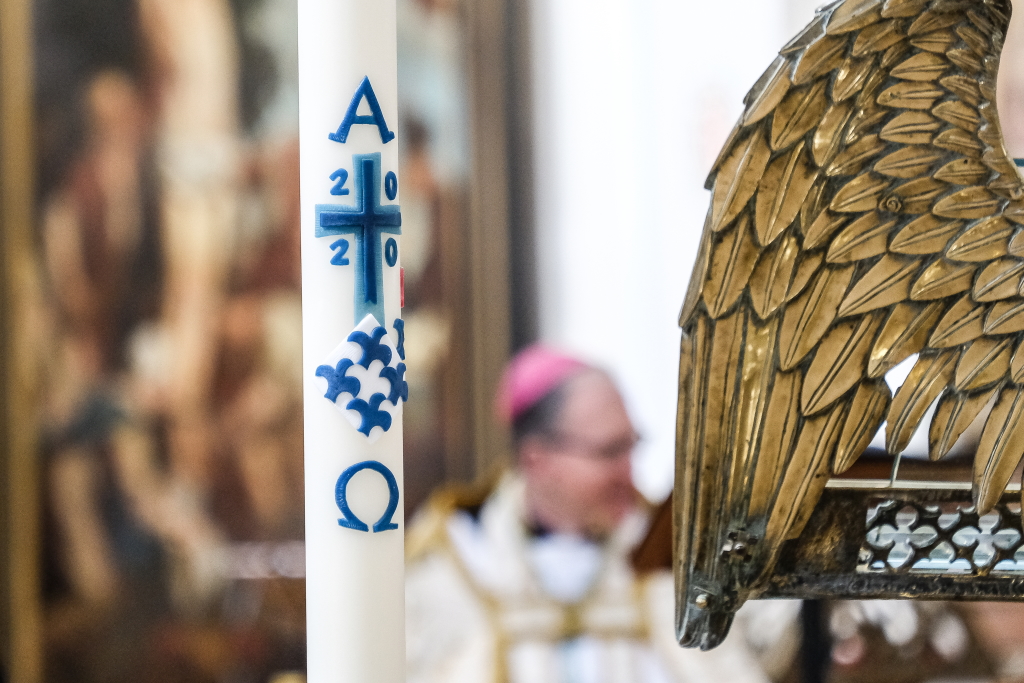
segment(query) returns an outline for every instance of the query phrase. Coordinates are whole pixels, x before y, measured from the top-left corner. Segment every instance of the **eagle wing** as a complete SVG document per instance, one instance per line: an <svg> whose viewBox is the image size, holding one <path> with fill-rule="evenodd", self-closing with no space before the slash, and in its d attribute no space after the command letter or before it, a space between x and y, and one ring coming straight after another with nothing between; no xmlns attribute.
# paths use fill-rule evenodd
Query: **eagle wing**
<svg viewBox="0 0 1024 683"><path fill-rule="evenodd" d="M975 461L974 496L981 513L994 506L1024 453L1024 185L1004 147L995 104L995 78L1010 11L1009 0L841 0L818 10L815 19L785 47L746 97L745 110L707 180L712 196L699 255L683 311L678 445L677 552L681 560L679 634L682 644L713 648L728 629L733 611L772 570L783 542L801 533L829 477L850 467L886 420L888 451L902 452L930 406L939 401L930 432L930 457L941 458L986 405L992 404ZM914 354L919 354L910 376L893 397L884 377L888 370Z"/></svg>

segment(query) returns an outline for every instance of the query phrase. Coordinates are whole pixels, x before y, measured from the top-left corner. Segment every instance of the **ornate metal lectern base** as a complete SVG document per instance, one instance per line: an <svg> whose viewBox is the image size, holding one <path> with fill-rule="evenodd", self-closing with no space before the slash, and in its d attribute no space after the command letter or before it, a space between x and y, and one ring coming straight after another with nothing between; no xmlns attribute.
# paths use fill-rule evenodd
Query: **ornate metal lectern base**
<svg viewBox="0 0 1024 683"><path fill-rule="evenodd" d="M809 522L800 537L785 544L775 570L760 597L887 598L1001 600L1024 600L1024 542L1019 491L1008 491L990 513L979 516L971 498L971 487L928 482L900 484L882 489L878 482L833 480L823 494Z"/></svg>

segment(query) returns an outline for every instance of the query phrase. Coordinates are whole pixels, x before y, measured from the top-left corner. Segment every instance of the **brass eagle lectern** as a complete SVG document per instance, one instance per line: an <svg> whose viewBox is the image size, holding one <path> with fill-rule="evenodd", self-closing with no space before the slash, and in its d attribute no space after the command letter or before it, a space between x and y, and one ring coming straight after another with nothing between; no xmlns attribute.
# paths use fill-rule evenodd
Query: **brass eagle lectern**
<svg viewBox="0 0 1024 683"><path fill-rule="evenodd" d="M675 508L674 513L679 639L683 645L711 649L725 637L735 611L748 598L784 596L1024 599L1024 556L1017 471L1024 452L1024 182L1003 146L994 87L1011 8L1008 0L841 0L823 7L806 28L784 48L746 98L746 108L707 180L712 197L698 259L683 310ZM852 476L870 442L885 422L886 473L932 408L928 454L933 462L913 466L905 459L901 476ZM974 422L984 425L963 475L944 457ZM893 395L884 377L896 365L917 355L907 380Z"/></svg>

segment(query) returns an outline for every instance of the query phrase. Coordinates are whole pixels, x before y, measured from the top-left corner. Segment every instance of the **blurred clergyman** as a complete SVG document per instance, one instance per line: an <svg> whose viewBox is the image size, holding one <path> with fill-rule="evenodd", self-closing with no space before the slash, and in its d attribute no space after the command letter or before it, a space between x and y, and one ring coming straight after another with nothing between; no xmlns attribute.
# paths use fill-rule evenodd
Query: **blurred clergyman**
<svg viewBox="0 0 1024 683"><path fill-rule="evenodd" d="M497 398L499 414L512 425L517 467L486 494L475 497L448 492L436 495L410 527L407 582L407 680L413 683L497 681L543 683L548 681L657 682L688 681L740 683L769 680L765 668L785 668L793 639L784 619L769 618L772 628L754 628L764 640L754 645L774 656L761 658L741 634L708 654L681 649L674 640L672 577L666 572L637 577L629 561L630 552L647 532L648 514L632 484L630 456L639 438L618 391L607 373L544 346L534 346L520 353L507 368Z"/></svg>

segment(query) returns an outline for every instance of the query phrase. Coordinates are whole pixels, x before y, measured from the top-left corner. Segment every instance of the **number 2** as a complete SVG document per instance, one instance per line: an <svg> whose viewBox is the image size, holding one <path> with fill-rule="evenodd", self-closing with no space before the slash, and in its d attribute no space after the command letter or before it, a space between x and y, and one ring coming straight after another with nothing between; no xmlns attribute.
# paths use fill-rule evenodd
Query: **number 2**
<svg viewBox="0 0 1024 683"><path fill-rule="evenodd" d="M348 195L351 191L343 186L347 183L349 175L348 171L342 168L337 170L330 175L330 179L337 181L331 190L331 194L341 196Z"/></svg>
<svg viewBox="0 0 1024 683"><path fill-rule="evenodd" d="M350 260L344 255L347 253L349 246L348 240L344 239L339 239L330 245L331 250L337 250L331 260L331 264L338 266L345 266L350 264Z"/></svg>

